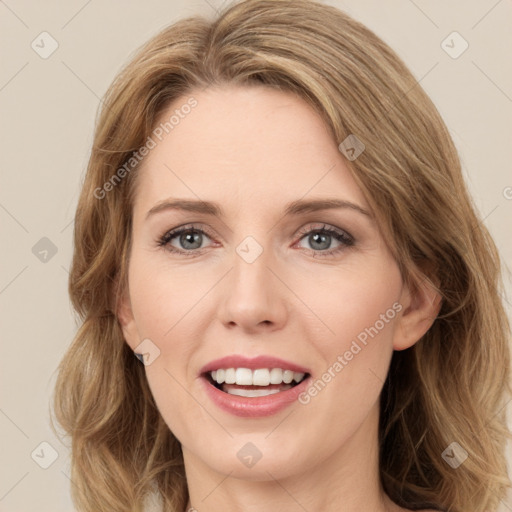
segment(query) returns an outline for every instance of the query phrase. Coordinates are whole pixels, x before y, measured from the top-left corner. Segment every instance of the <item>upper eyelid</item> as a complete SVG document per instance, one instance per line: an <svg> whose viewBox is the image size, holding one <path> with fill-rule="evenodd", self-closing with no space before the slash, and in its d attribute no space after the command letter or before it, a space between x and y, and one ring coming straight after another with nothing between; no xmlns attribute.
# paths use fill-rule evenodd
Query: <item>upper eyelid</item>
<svg viewBox="0 0 512 512"><path fill-rule="evenodd" d="M355 241L355 237L350 232L345 229L337 227L328 223L322 222L310 222L298 230L295 230L296 235L301 235L305 236L308 232L327 230L338 232L345 235ZM176 237L182 231L192 231L194 230L202 232L207 235L211 239L216 237L207 226L201 223L188 223L183 225L173 228L164 232L160 239L167 238L170 240ZM314 227L315 224L320 224L316 227Z"/></svg>

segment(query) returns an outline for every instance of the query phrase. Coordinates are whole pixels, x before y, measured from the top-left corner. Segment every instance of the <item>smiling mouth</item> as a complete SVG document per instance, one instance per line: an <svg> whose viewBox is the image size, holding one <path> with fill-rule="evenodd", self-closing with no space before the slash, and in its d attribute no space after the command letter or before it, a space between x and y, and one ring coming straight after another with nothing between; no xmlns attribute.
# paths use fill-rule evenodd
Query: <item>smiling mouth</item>
<svg viewBox="0 0 512 512"><path fill-rule="evenodd" d="M227 394L245 397L258 397L276 394L294 387L310 377L310 373L287 372L279 371L279 369L266 370L262 369L262 375L253 379L258 381L258 384L249 384L250 378L250 370L243 373L244 369L221 369L222 374L219 376L219 370L211 372L207 372L202 375L210 384L219 390Z"/></svg>

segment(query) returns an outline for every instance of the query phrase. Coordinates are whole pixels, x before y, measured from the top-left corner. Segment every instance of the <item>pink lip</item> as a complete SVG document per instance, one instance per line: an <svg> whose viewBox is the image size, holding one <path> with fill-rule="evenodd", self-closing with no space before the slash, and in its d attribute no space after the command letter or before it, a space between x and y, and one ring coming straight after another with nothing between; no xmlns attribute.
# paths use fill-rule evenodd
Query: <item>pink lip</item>
<svg viewBox="0 0 512 512"><path fill-rule="evenodd" d="M297 400L299 395L304 392L310 384L310 377L305 379L297 385L285 391L270 395L261 397L245 397L229 394L218 389L203 375L200 379L203 384L206 393L217 406L227 412L240 417L261 417L275 414Z"/></svg>
<svg viewBox="0 0 512 512"><path fill-rule="evenodd" d="M260 368L280 368L284 370L311 374L310 370L295 363L271 356L265 355L249 358L239 355L231 355L210 362L201 368L200 375L207 394L218 407L234 415L244 417L259 417L275 414L296 400L309 384L309 376L297 385L285 391L262 397L243 397L226 393L216 388L205 374L211 371L223 368L248 368L254 370Z"/></svg>
<svg viewBox="0 0 512 512"><path fill-rule="evenodd" d="M253 370L261 368L280 368L284 370L291 370L295 372L307 373L311 373L309 369L303 367L296 364L276 357L263 355L253 358L249 358L239 355L231 355L210 362L201 368L200 373L201 374L211 371L224 368L247 368Z"/></svg>

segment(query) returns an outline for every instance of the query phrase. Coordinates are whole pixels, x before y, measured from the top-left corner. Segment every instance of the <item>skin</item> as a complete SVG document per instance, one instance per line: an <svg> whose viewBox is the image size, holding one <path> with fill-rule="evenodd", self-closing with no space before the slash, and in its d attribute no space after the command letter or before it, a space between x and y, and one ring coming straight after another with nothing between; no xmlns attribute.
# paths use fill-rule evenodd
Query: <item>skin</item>
<svg viewBox="0 0 512 512"><path fill-rule="evenodd" d="M133 211L133 241L129 267L129 289L117 312L126 341L133 351L147 337L160 349L160 356L145 368L148 382L163 418L182 445L190 497L189 506L201 511L259 511L266 507L287 512L311 510L355 512L362 510L378 512L406 510L395 505L381 489L378 474L378 438L379 398L394 350L403 350L415 344L431 325L439 309L439 296L425 284L413 293L407 289L360 188L351 177L346 161L319 116L302 100L290 94L262 87L223 86L192 93L198 104L145 158ZM200 367L212 360L229 354L278 356L309 368L314 379L320 378L365 328L372 326L396 302L402 308L307 405L296 402L277 414L262 418L241 418L220 410L204 393L199 378ZM284 216L285 205L297 199L342 198L370 212L370 217L350 208L318 211L297 216ZM170 198L215 201L225 210L225 218L170 209L145 218L148 211L160 201ZM169 230L190 223L209 232L195 245L176 236L169 245L194 257L171 252L157 242ZM247 263L235 250L247 236L252 236L264 250L253 263ZM322 225L350 233L356 242L348 246L331 237L316 242L313 236ZM236 454L249 441L263 454L251 469L242 464ZM172 103L163 119L186 102L189 95ZM320 254L336 248L340 251L324 257Z"/></svg>

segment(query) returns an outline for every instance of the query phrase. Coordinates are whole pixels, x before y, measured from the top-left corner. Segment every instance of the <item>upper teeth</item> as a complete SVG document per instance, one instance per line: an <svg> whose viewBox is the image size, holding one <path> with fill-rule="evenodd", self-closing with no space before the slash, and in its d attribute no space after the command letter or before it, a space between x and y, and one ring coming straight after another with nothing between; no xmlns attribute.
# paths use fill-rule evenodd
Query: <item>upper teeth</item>
<svg viewBox="0 0 512 512"><path fill-rule="evenodd" d="M270 384L279 384L283 383L288 384L294 380L299 383L303 378L305 374L300 372L296 372L289 370L283 370L279 368L275 368L269 369L265 368L253 370L246 368L230 368L214 370L210 372L212 379L219 384L225 383L227 384L248 385L267 386Z"/></svg>

